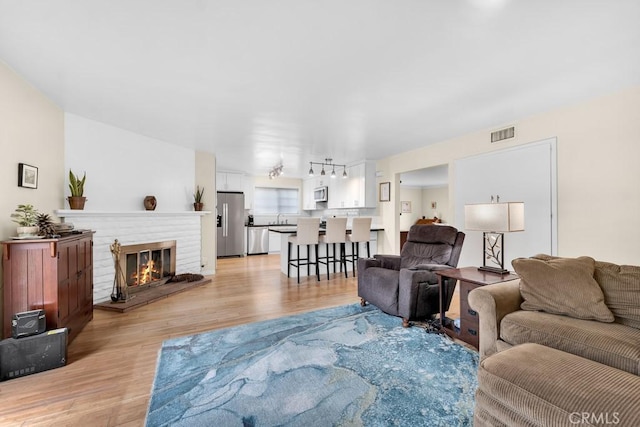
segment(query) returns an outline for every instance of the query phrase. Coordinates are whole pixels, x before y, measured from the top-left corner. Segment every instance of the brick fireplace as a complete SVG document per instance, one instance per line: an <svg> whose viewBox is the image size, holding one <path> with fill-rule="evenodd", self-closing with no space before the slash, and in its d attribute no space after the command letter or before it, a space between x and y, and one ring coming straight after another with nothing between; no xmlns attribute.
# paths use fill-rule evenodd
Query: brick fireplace
<svg viewBox="0 0 640 427"><path fill-rule="evenodd" d="M171 262L176 263L170 269L177 274L201 272L201 217L209 213L205 211L166 212L155 211L108 212L95 211L57 210L56 215L68 223L72 223L75 229L90 229L95 231L94 240L94 303L110 301L114 283L115 269L110 247L116 238L122 246L139 245L149 242L160 242L175 241L175 252ZM121 263L123 270L126 264Z"/></svg>

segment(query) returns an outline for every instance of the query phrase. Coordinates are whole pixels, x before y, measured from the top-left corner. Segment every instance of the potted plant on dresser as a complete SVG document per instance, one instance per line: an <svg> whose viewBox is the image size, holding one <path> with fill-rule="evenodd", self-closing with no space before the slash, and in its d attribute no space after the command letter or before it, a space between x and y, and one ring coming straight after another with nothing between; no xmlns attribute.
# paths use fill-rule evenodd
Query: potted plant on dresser
<svg viewBox="0 0 640 427"><path fill-rule="evenodd" d="M81 179L70 170L69 175L69 187L72 194L68 198L70 209L80 210L84 209L84 205L86 201L86 197L83 196L85 180L86 180L86 171Z"/></svg>
<svg viewBox="0 0 640 427"><path fill-rule="evenodd" d="M17 231L18 238L25 239L37 237L38 231L37 221L38 211L30 204L20 204L11 215L12 221L18 224Z"/></svg>

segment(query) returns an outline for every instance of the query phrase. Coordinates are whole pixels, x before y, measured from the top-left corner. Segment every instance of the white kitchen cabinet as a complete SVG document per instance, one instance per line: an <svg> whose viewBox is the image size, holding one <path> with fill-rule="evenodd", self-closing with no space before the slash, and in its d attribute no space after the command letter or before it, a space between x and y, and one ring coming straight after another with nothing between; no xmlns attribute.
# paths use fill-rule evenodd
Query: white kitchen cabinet
<svg viewBox="0 0 640 427"><path fill-rule="evenodd" d="M314 190L316 187L316 179L312 177L313 178L304 179L302 185L302 210L316 210L316 203L314 199Z"/></svg>
<svg viewBox="0 0 640 427"><path fill-rule="evenodd" d="M329 196L328 207L333 209L336 208L375 208L377 205L375 181L375 162L369 161L360 163L347 167L348 178L342 178L340 173L334 178L329 181Z"/></svg>
<svg viewBox="0 0 640 427"><path fill-rule="evenodd" d="M303 184L302 189L303 193L302 197L303 203L303 210L309 210L324 209L328 206L318 206L315 201L314 194L314 190L319 187L329 186L331 180L329 174L324 176L316 176L308 178L303 180ZM329 188L329 200L331 196L331 191Z"/></svg>
<svg viewBox="0 0 640 427"><path fill-rule="evenodd" d="M242 192L244 191L243 180L243 174L239 173L219 172L216 175L216 191L233 191Z"/></svg>
<svg viewBox="0 0 640 427"><path fill-rule="evenodd" d="M253 209L254 193L255 188L254 181L253 177L244 177L243 181L243 185L244 199L245 209L250 210L248 209Z"/></svg>
<svg viewBox="0 0 640 427"><path fill-rule="evenodd" d="M328 179L328 200L327 205L329 209L345 208L345 199L347 195L347 185L350 178L343 178L342 175L336 172L336 177Z"/></svg>
<svg viewBox="0 0 640 427"><path fill-rule="evenodd" d="M277 253L281 252L281 238L282 234L277 232L269 231L269 253Z"/></svg>

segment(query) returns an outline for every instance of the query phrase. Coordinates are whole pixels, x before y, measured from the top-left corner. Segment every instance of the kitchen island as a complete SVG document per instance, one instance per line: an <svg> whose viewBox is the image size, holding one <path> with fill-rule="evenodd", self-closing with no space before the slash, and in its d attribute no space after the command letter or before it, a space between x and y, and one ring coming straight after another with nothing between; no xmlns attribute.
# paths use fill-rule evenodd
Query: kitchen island
<svg viewBox="0 0 640 427"><path fill-rule="evenodd" d="M296 234L297 229L295 225L287 226L278 225L269 227L269 231L275 232L281 234L281 247L280 258L281 272L287 276L288 259L287 261L288 237ZM379 231L383 231L385 229L372 225L370 235L370 255L372 256L377 253L377 236ZM319 244L319 254L322 258L326 253L326 244ZM359 252L361 257L366 257L366 248L364 243L362 243ZM300 268L300 277L307 276L307 267ZM351 255L351 244L345 244L347 257ZM326 279L326 266L320 265L321 279L324 273ZM291 267L291 278L297 275L295 267ZM352 263L347 263L347 271L350 273L353 269ZM311 271L311 275L315 275L315 269L312 265ZM306 248L301 248L301 252L305 254ZM325 230L321 228L320 235L324 234ZM352 232L348 227L347 234ZM331 273L334 273L331 268Z"/></svg>

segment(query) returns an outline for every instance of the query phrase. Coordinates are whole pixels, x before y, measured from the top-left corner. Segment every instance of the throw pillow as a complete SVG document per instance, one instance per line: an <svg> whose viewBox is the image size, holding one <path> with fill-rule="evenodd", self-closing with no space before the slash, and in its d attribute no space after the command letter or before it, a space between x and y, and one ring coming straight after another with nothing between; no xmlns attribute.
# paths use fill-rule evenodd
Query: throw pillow
<svg viewBox="0 0 640 427"><path fill-rule="evenodd" d="M596 261L595 266L595 273L594 277L601 287L605 297L605 302L616 318L616 322L640 329L640 266L618 265L606 262Z"/></svg>
<svg viewBox="0 0 640 427"><path fill-rule="evenodd" d="M520 277L520 290L524 300L520 307L525 310L538 311L569 316L580 319L597 320L603 322L613 322L614 316L605 304L603 291L594 278L595 260L589 257L559 258L545 260L532 258L527 259L522 258L511 261L515 271Z"/></svg>

